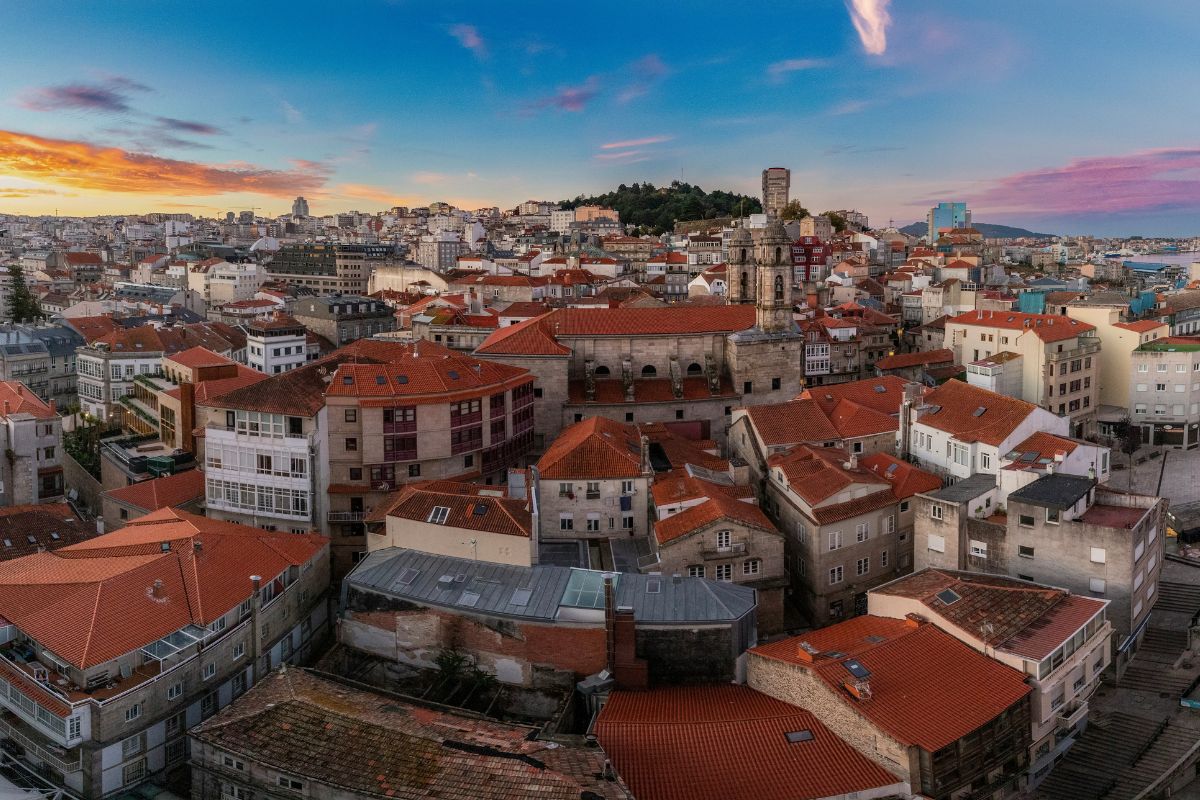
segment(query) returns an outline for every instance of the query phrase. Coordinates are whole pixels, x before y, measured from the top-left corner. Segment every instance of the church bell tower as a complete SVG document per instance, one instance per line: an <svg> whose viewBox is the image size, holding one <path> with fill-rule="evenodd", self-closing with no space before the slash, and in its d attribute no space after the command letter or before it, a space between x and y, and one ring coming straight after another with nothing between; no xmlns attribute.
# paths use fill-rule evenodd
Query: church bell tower
<svg viewBox="0 0 1200 800"><path fill-rule="evenodd" d="M770 222L755 248L757 265L755 283L756 327L765 333L791 333L795 328L793 313L793 282L794 274L791 242L781 221L776 219Z"/></svg>

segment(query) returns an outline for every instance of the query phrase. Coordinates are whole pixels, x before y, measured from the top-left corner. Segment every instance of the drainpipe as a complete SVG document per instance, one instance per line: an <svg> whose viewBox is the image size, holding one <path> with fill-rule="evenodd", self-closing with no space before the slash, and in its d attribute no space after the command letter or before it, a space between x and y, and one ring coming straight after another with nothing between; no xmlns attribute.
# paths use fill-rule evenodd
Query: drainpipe
<svg viewBox="0 0 1200 800"><path fill-rule="evenodd" d="M250 579L252 586L251 609L251 644L252 666L252 685L257 685L260 679L262 650L261 621L261 576L251 575Z"/></svg>

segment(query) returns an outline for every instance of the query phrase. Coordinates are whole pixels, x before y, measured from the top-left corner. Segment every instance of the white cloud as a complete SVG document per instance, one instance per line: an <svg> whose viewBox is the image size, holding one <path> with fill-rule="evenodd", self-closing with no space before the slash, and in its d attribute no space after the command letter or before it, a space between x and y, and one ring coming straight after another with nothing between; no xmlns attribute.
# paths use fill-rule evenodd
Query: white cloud
<svg viewBox="0 0 1200 800"><path fill-rule="evenodd" d="M890 0L848 0L848 9L854 26L867 53L874 55L881 55L887 50L887 29L891 22L889 11Z"/></svg>

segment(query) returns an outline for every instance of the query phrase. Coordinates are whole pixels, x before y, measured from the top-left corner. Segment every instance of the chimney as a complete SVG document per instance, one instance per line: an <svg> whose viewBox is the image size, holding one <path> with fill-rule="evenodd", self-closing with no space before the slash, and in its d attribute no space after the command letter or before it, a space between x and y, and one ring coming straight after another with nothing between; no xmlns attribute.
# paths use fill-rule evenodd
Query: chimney
<svg viewBox="0 0 1200 800"><path fill-rule="evenodd" d="M56 413L56 400L52 398L49 402L49 406L51 413Z"/></svg>
<svg viewBox="0 0 1200 800"><path fill-rule="evenodd" d="M1045 470L1047 475L1053 475L1055 472L1055 464L1056 463L1052 462L1045 465Z"/></svg>
<svg viewBox="0 0 1200 800"><path fill-rule="evenodd" d="M616 653L615 599L614 594L613 575L609 573L604 573L603 578L605 626L606 642L606 670L611 674L615 671Z"/></svg>
<svg viewBox="0 0 1200 800"><path fill-rule="evenodd" d="M261 575L251 575L250 580L252 585L251 608L251 635L252 677L253 685L257 685L261 677L262 638L260 614L261 610Z"/></svg>

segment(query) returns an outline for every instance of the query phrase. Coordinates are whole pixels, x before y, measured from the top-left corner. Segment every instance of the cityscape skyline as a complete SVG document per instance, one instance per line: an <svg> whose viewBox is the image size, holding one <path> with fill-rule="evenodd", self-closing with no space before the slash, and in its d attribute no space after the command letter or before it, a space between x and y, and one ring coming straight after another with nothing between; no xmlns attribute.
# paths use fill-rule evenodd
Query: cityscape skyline
<svg viewBox="0 0 1200 800"><path fill-rule="evenodd" d="M352 13L330 17L303 3L267 14L232 5L200 9L126 4L100 12L71 4L50 4L46 13L0 32L9 68L0 79L0 213L85 215L183 210L207 216L254 207L274 216L303 194L317 214L444 201L466 208L515 205L528 198L554 200L607 191L622 183L677 181L757 195L756 175L770 163L792 168L792 196L812 209L859 208L877 221L918 222L937 201L966 201L978 220L1058 233L1187 235L1200 211L1200 149L1175 132L1194 116L1184 75L1170 66L1187 56L1189 22L1200 22L1200 9L1179 3L1161 3L1132 19L1120 10L1065 3L1050 8L1019 2L985 10L931 1L916 8L878 0L771 5L711 26L723 8L697 3L689 11L639 7L637 22L616 8L617 35L582 38L577 10L538 4L524 15L473 4L422 15L396 2L363 3ZM1089 37L1056 36L1056 22L1087 9ZM1133 58L1113 58L1112 46L1153 40ZM1138 96L1140 108L1112 106L1114 96ZM61 48L89 54L84 58L49 57ZM355 41L352 52L329 43ZM1180 124L1162 125L1163 112Z"/></svg>

